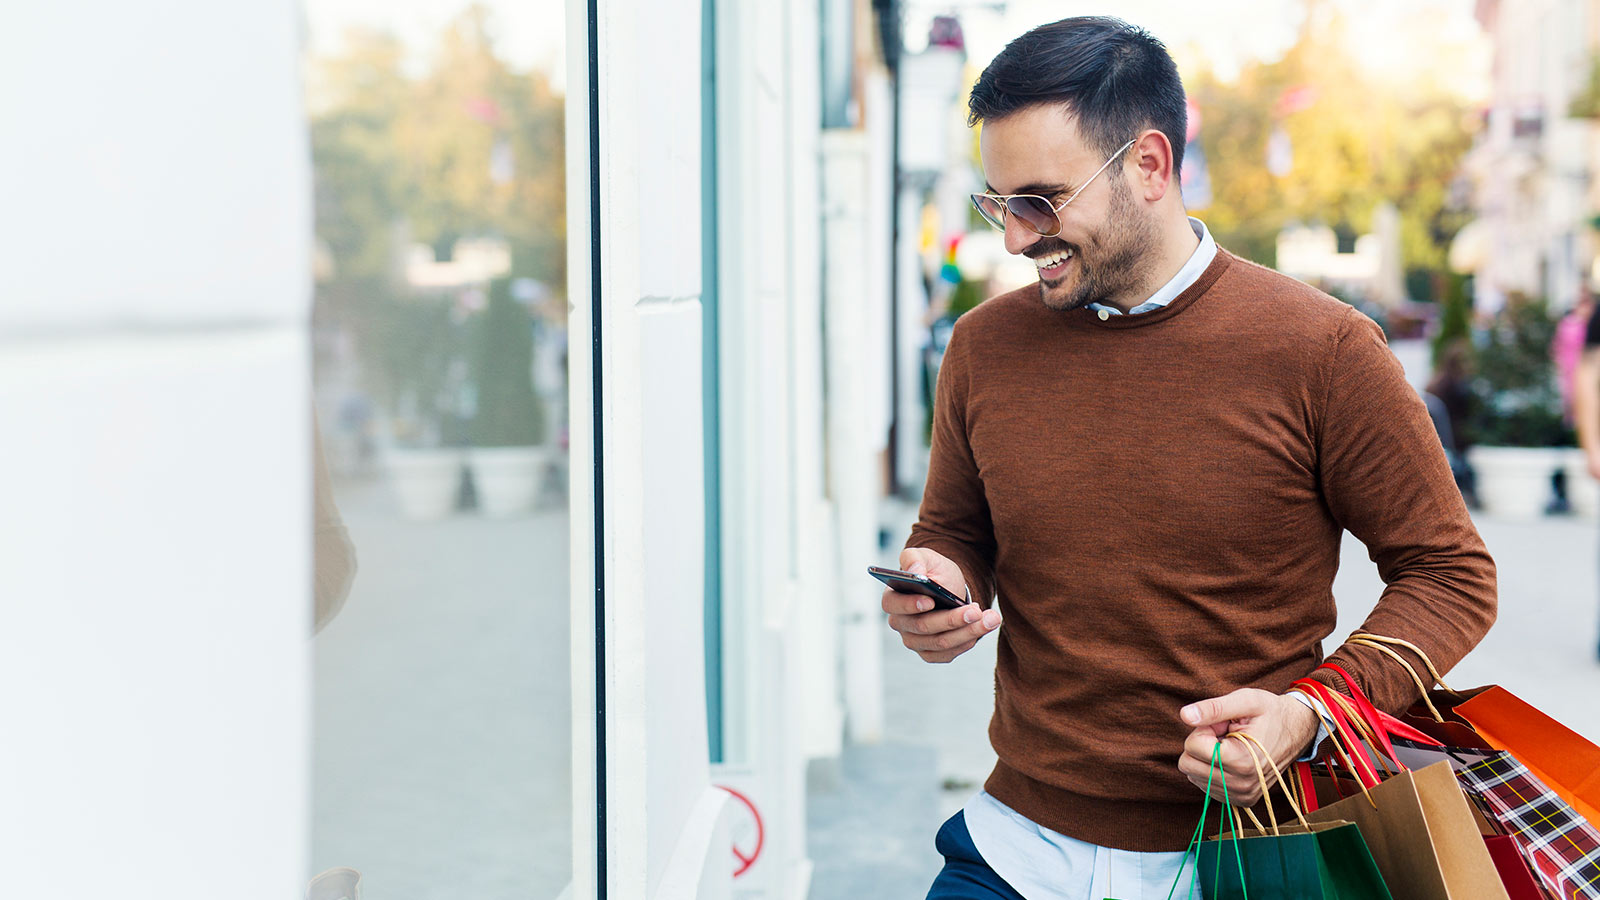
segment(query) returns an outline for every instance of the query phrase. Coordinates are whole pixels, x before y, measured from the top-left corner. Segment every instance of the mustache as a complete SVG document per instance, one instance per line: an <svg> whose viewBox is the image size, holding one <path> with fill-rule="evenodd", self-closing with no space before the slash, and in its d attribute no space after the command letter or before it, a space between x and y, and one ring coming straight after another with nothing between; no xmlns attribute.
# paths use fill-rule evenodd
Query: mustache
<svg viewBox="0 0 1600 900"><path fill-rule="evenodd" d="M1078 247L1053 237L1046 237L1041 239L1029 247L1023 252L1024 256L1030 259L1035 259L1062 251L1070 250L1075 256L1080 251Z"/></svg>

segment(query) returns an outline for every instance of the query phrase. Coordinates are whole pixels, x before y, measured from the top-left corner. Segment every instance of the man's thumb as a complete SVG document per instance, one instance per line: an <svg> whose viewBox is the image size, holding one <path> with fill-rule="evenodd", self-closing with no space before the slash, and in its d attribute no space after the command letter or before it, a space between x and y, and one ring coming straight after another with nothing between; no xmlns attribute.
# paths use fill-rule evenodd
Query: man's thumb
<svg viewBox="0 0 1600 900"><path fill-rule="evenodd" d="M1239 690L1222 697L1206 699L1184 707L1179 714L1185 724L1195 727L1214 725L1261 714L1263 710L1256 697L1246 690Z"/></svg>
<svg viewBox="0 0 1600 900"><path fill-rule="evenodd" d="M909 548L902 551L900 562L902 570L910 573L927 575L929 570L929 562L926 557L926 552L920 549Z"/></svg>

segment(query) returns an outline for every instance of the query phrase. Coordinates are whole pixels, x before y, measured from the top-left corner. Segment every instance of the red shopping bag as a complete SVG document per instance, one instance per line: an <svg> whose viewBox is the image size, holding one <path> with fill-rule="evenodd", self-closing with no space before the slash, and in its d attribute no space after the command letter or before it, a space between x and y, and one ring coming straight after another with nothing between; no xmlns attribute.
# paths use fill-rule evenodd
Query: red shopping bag
<svg viewBox="0 0 1600 900"><path fill-rule="evenodd" d="M1510 835L1496 834L1485 836L1485 842L1511 900L1551 900L1551 896L1532 875L1519 847Z"/></svg>

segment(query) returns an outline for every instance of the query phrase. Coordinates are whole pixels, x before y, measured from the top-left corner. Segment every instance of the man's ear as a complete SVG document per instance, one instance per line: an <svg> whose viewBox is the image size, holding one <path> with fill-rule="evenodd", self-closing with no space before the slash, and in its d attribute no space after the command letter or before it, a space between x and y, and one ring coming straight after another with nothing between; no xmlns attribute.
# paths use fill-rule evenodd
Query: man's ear
<svg viewBox="0 0 1600 900"><path fill-rule="evenodd" d="M1172 146L1166 135L1158 129L1146 129L1128 151L1135 164L1140 197L1150 202L1161 201L1174 186L1179 173L1174 170Z"/></svg>

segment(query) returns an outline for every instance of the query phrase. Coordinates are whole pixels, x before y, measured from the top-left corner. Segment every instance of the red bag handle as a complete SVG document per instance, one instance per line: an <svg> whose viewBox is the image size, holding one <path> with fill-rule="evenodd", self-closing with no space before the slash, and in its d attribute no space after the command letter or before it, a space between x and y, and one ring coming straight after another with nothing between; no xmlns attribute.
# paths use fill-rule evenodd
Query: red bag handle
<svg viewBox="0 0 1600 900"><path fill-rule="evenodd" d="M1377 747L1389 758L1399 764L1389 738L1389 734L1379 716L1379 712L1367 697L1353 677L1340 666L1334 663L1326 662L1319 667L1333 672L1341 677L1347 686L1347 692L1359 714L1372 733L1379 746Z"/></svg>
<svg viewBox="0 0 1600 900"><path fill-rule="evenodd" d="M1322 684L1311 679L1300 679L1293 686L1301 688L1327 708L1330 716L1334 719L1332 730L1337 732L1337 740L1366 765L1368 771L1372 773L1370 780L1367 774L1361 770L1361 764L1351 761L1356 776L1364 791L1378 783L1372 761L1367 757L1364 745L1354 737L1352 728L1338 705L1322 694L1329 690ZM1314 811L1320 807L1315 788L1311 761L1297 761L1293 767L1294 774L1300 785L1306 811ZM1338 786L1338 778L1331 760L1323 759L1336 791L1343 795Z"/></svg>
<svg viewBox="0 0 1600 900"><path fill-rule="evenodd" d="M1354 758L1352 762L1357 778L1368 789L1377 786L1380 780L1373 762L1360 739L1337 703L1329 695L1332 691L1321 683L1308 678L1295 681L1295 686L1302 687L1324 704L1334 721L1335 729Z"/></svg>
<svg viewBox="0 0 1600 900"><path fill-rule="evenodd" d="M1388 757L1404 767L1396 757L1389 739L1395 737L1431 746L1444 747L1443 743L1405 723L1401 720L1375 707L1370 701L1354 678L1337 663L1327 662L1318 667L1333 671L1341 677L1347 686L1349 695L1366 723L1377 737L1383 750Z"/></svg>

